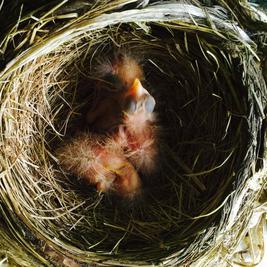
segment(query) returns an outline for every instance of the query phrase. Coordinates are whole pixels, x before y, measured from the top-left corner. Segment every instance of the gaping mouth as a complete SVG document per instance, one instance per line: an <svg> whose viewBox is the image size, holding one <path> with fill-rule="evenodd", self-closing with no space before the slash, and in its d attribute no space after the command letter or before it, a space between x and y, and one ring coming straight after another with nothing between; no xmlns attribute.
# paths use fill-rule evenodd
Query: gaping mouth
<svg viewBox="0 0 267 267"><path fill-rule="evenodd" d="M129 90L126 91L124 102L124 111L127 113L133 113L141 109L142 109L146 112L150 113L154 111L155 105L156 104L155 100L143 86L138 78L136 78L133 83Z"/></svg>

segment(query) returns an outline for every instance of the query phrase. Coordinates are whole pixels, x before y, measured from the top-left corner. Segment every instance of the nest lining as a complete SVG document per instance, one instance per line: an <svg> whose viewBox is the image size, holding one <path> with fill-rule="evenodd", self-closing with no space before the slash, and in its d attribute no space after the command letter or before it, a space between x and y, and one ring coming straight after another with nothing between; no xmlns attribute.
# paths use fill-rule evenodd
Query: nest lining
<svg viewBox="0 0 267 267"><path fill-rule="evenodd" d="M208 36L204 33L184 33L170 23L150 23L150 34L146 33L135 24L122 24L87 33L45 55L38 57L10 74L2 84L3 101L1 130L3 134L5 166L9 179L3 179L1 184L3 191L8 192L9 204L35 235L39 235L65 252L75 255L79 260L93 262L114 260L113 264L125 261L135 262L138 256L138 261L151 262L174 259L176 263L198 258L205 249L215 243L213 235L227 216L227 208L221 213L222 206L232 195L233 190L245 182L237 178L250 175L250 163L255 156L251 144L255 139L254 131L258 132L259 110L250 111L254 107L252 95L243 84L244 66L242 60L232 57L230 51L226 49L225 44L217 45L217 37ZM79 126L81 116L93 89L85 85L96 78L93 71L97 63L119 47L132 54L141 57L146 75L146 86L156 98L159 123L162 129L160 146L161 156L160 173L159 177L149 177L142 197L134 203L110 200L107 196L99 196L91 187L86 187L74 177L64 173L57 164L54 155L56 145L72 135ZM182 254L185 247L187 254Z"/></svg>

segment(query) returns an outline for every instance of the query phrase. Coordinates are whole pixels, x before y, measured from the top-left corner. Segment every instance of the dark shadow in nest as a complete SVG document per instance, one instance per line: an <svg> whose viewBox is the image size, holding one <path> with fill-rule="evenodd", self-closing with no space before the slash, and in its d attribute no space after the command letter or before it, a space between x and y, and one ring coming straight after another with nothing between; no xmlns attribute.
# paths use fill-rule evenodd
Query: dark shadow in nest
<svg viewBox="0 0 267 267"><path fill-rule="evenodd" d="M230 68L223 59L223 55L217 54L219 62L223 64L215 73L215 63L208 62L200 56L203 52L200 47L196 48L194 44L200 41L195 34L187 34L188 41L187 48L181 46L182 40L186 37L181 34L175 34L181 49L191 51L184 54L189 58L174 58L170 56L166 62L163 53L154 54L154 62L150 62L151 67L147 66L148 79L152 88L160 88L157 94L159 114L163 133L162 161L166 159L165 166L176 166L174 173L178 174L183 184L193 193L197 206L209 199L214 195L220 194L221 186L227 182L229 187L225 192L231 191L234 178L246 153L249 142L248 124L246 118L248 110L247 105L247 92L242 83L242 68L237 61ZM160 30L155 32L165 39L170 55L177 53L171 46L176 45L168 40L169 32ZM228 179L229 171L232 172L233 179ZM192 207L188 207L188 212L192 214ZM165 74L163 70L168 70ZM171 68L168 66L176 66Z"/></svg>

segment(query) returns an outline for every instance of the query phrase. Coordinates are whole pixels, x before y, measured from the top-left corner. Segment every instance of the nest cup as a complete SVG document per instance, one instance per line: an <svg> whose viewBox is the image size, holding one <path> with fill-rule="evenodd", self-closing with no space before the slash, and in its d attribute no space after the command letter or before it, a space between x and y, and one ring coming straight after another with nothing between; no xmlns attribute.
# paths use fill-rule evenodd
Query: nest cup
<svg viewBox="0 0 267 267"><path fill-rule="evenodd" d="M211 8L205 11L193 5L177 3L151 6L141 9L132 9L128 6L94 6L84 15L59 29L54 29L39 42L26 50L11 61L1 73L1 159L2 163L1 188L1 211L4 225L13 229L12 237L30 254L43 264L66 264L67 257L82 263L109 265L149 265L162 263L167 266L178 264L189 264L204 257L209 263L216 249L234 246L249 218L250 208L258 197L258 191L249 190L247 185L257 170L262 170L263 162L257 160L262 150L262 126L266 95L266 89L254 51L254 44L242 30L228 22L225 14L219 9ZM143 67L145 75L145 86L156 99L157 122L160 127L160 161L157 175L144 178L143 195L131 202L100 195L94 189L61 169L55 156L56 148L73 136L80 126L82 116L94 98L94 80L98 79L96 69L99 63L107 60L116 50L138 58ZM92 18L96 8L99 14ZM20 258L13 255L15 263Z"/></svg>

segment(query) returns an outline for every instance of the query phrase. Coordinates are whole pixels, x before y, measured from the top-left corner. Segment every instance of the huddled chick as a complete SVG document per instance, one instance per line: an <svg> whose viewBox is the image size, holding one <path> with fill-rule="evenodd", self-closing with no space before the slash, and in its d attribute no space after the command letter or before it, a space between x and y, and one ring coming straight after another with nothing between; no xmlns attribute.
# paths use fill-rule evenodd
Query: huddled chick
<svg viewBox="0 0 267 267"><path fill-rule="evenodd" d="M101 74L99 80L96 85L101 94L95 102L93 108L89 109L86 115L86 122L89 126L90 132L81 134L67 142L57 150L57 156L62 167L73 174L84 179L89 183L95 185L97 190L101 192L108 192L113 191L123 197L132 198L140 193L142 183L140 176L141 173L148 175L154 173L157 165L158 151L158 128L156 124L156 116L154 112L155 104L155 100L142 85L143 73L141 66L134 58L124 54L119 54L110 62L100 65L99 69Z"/></svg>

